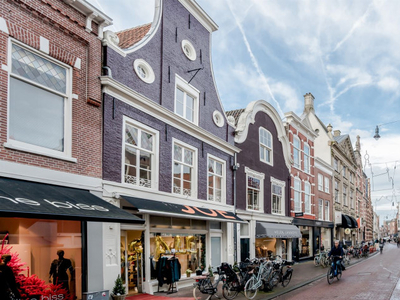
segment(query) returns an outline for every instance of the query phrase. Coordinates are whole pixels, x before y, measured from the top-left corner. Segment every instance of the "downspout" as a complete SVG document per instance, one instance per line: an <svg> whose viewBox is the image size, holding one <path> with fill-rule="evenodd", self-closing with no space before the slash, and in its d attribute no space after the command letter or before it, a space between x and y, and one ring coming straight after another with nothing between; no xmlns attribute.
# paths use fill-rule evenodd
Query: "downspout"
<svg viewBox="0 0 400 300"><path fill-rule="evenodd" d="M233 212L236 217L237 194L236 191L236 173L239 166L238 167L237 160L237 153L235 153L234 156L233 175ZM237 233L237 223L235 222L233 227L234 233L234 262L237 262L237 238L238 240Z"/></svg>
<svg viewBox="0 0 400 300"><path fill-rule="evenodd" d="M163 71L164 63L163 53L164 47L164 15L163 13L164 5L162 5L161 10L161 15L162 13L161 20L161 38L160 61L160 67L161 71L160 78L160 105L162 105L163 99L163 75L164 69Z"/></svg>

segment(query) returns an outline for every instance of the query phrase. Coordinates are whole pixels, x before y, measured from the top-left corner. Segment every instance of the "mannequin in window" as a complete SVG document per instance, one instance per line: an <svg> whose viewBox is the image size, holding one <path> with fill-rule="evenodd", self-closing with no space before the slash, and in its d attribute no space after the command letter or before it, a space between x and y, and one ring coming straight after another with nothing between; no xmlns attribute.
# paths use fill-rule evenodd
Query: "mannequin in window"
<svg viewBox="0 0 400 300"><path fill-rule="evenodd" d="M57 251L58 259L53 260L51 264L51 266L49 274L49 280L51 283L51 276L53 279L53 284L57 285L61 284L63 289L66 289L69 293L69 277L67 272L68 270L71 276L71 281L75 280L74 279L74 272L71 261L70 259L64 258L64 252L63 250L59 250Z"/></svg>

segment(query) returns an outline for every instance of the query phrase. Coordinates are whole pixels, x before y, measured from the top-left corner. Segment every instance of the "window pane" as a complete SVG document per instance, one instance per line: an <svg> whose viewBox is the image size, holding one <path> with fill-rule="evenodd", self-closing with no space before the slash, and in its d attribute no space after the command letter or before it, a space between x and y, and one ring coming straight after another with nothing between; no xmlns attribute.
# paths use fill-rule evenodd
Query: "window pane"
<svg viewBox="0 0 400 300"><path fill-rule="evenodd" d="M144 151L140 151L140 168L145 169L151 170L151 164L152 156L151 154Z"/></svg>
<svg viewBox="0 0 400 300"><path fill-rule="evenodd" d="M263 160L264 162L265 158L264 151L264 147L260 145L259 149L260 153L260 160Z"/></svg>
<svg viewBox="0 0 400 300"><path fill-rule="evenodd" d="M216 172L214 172L218 175L222 176L222 163L216 162Z"/></svg>
<svg viewBox="0 0 400 300"><path fill-rule="evenodd" d="M272 192L277 195L281 196L282 194L282 187L277 185L273 185L272 188Z"/></svg>
<svg viewBox="0 0 400 300"><path fill-rule="evenodd" d="M174 177L180 178L181 176L181 165L177 163L174 163Z"/></svg>
<svg viewBox="0 0 400 300"><path fill-rule="evenodd" d="M32 85L11 77L10 80L10 124L9 133L11 139L54 150L60 151L64 151L64 98L36 87Z"/></svg>
<svg viewBox="0 0 400 300"><path fill-rule="evenodd" d="M248 179L248 187L254 188L256 189L260 189L260 180L257 179L249 176Z"/></svg>
<svg viewBox="0 0 400 300"><path fill-rule="evenodd" d="M221 189L222 184L221 177L215 177L215 186L217 189Z"/></svg>
<svg viewBox="0 0 400 300"><path fill-rule="evenodd" d="M176 102L175 100L176 112L177 114L183 117L184 115L184 94L181 90L177 88L176 91Z"/></svg>
<svg viewBox="0 0 400 300"><path fill-rule="evenodd" d="M222 196L222 191L220 189L216 189L215 192L215 201L221 202Z"/></svg>
<svg viewBox="0 0 400 300"><path fill-rule="evenodd" d="M185 149L184 150L184 162L187 164L192 165L193 161L193 152L189 150Z"/></svg>
<svg viewBox="0 0 400 300"><path fill-rule="evenodd" d="M182 161L182 147L178 146L179 145L174 145L174 159L178 161Z"/></svg>
<svg viewBox="0 0 400 300"><path fill-rule="evenodd" d="M194 118L194 111L191 109L187 107L186 106L186 111L185 118L190 121L193 122Z"/></svg>
<svg viewBox="0 0 400 300"><path fill-rule="evenodd" d="M183 166L183 179L185 180L189 180L190 182L192 175L191 177L192 170L191 168L187 166Z"/></svg>
<svg viewBox="0 0 400 300"><path fill-rule="evenodd" d="M150 134L143 131L142 130L141 139L141 147L147 150L153 151L153 135Z"/></svg>
<svg viewBox="0 0 400 300"><path fill-rule="evenodd" d="M136 166L136 158L137 152L135 148L128 146L126 146L125 149L125 164L130 164L128 165Z"/></svg>
<svg viewBox="0 0 400 300"><path fill-rule="evenodd" d="M208 166L208 171L212 173L214 173L214 161L211 159L209 159Z"/></svg>
<svg viewBox="0 0 400 300"><path fill-rule="evenodd" d="M208 186L210 187L214 187L214 176L210 174L209 173L208 180Z"/></svg>
<svg viewBox="0 0 400 300"><path fill-rule="evenodd" d="M266 155L265 159L267 162L271 162L270 153L271 151L270 150L266 150L265 157Z"/></svg>
<svg viewBox="0 0 400 300"><path fill-rule="evenodd" d="M16 74L37 83L62 93L66 94L66 69L47 60L14 44L12 46L12 73Z"/></svg>
<svg viewBox="0 0 400 300"><path fill-rule="evenodd" d="M125 142L126 142L133 145L138 146L138 130L132 126L128 124L126 124L125 137Z"/></svg>

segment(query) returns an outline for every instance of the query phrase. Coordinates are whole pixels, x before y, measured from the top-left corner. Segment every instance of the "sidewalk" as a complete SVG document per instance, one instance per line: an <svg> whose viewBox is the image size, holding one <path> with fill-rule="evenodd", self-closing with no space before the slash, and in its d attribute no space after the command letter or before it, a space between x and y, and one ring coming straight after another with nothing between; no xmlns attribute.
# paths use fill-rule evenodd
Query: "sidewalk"
<svg viewBox="0 0 400 300"><path fill-rule="evenodd" d="M314 281L325 276L326 276L328 268L315 267L312 260L296 263L293 267L293 275L291 281L287 287L282 287L281 283L270 292L259 291L254 299L258 300L265 299L271 299L294 290L305 285L309 284ZM186 300L193 299L193 287L187 287L185 288L180 288L177 293L171 294L156 295L149 297L151 295L139 295L127 298L127 300L154 300L166 300L170 298L177 300ZM365 258L355 259L357 258L351 258L350 266L346 266L346 268L350 267L355 264L365 261ZM234 299L242 300L246 299L243 293L241 293ZM219 291L218 295L223 299L221 288L223 284L219 284ZM374 252L370 257L378 253L379 252Z"/></svg>

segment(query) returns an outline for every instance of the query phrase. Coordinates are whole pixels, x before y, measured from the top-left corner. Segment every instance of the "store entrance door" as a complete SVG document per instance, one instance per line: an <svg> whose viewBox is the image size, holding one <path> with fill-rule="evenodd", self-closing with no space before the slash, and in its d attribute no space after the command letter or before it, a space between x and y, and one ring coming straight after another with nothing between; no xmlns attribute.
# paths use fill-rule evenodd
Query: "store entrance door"
<svg viewBox="0 0 400 300"><path fill-rule="evenodd" d="M142 293L143 273L143 263L142 258L143 254L142 235L142 231L138 230L121 230L121 277L126 288L127 295L128 294Z"/></svg>
<svg viewBox="0 0 400 300"><path fill-rule="evenodd" d="M213 270L216 271L217 269L221 264L221 259L222 255L221 250L222 247L221 242L221 237L211 237L211 254L212 252L211 258L211 262Z"/></svg>

